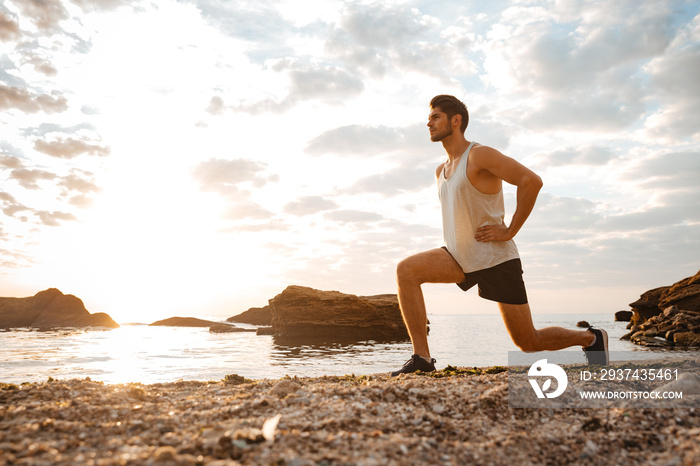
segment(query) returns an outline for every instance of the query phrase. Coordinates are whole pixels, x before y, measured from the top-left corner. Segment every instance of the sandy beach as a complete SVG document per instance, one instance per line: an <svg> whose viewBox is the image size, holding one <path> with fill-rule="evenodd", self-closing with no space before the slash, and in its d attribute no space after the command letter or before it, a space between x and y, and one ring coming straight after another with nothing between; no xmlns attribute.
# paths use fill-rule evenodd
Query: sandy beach
<svg viewBox="0 0 700 466"><path fill-rule="evenodd" d="M138 383L109 385L89 380L57 380L28 384L0 384L0 464L191 465L195 464L318 465L494 464L613 464L692 465L700 463L700 417L694 408L636 409L626 406L603 409L514 409L508 407L508 374L503 367L468 369L447 368L431 375L405 375L393 379L387 375L247 380L233 374L224 380L143 385Z"/></svg>

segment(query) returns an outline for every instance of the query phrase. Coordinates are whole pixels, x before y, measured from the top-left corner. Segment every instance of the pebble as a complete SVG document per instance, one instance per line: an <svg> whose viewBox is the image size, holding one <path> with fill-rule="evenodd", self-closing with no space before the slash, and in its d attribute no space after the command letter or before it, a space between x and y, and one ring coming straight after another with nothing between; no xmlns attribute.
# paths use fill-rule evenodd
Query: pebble
<svg viewBox="0 0 700 466"><path fill-rule="evenodd" d="M692 373L680 373L677 379L654 390L654 392L670 392L679 391L683 393L683 396L694 395L700 395L700 375Z"/></svg>
<svg viewBox="0 0 700 466"><path fill-rule="evenodd" d="M10 386L0 383L0 466L13 464L178 465L230 465L243 464L316 465L492 464L497 465L530 464L570 464L585 461L634 464L655 464L700 464L700 418L692 408L634 409L622 407L609 408L599 415L589 409L546 410L508 407L508 373L483 373L444 374L440 377L407 375L395 379L386 375L304 378L247 381L239 384L227 382L181 382L147 385L138 384L108 385L92 380L66 380ZM590 429L593 416L598 417L600 424Z"/></svg>

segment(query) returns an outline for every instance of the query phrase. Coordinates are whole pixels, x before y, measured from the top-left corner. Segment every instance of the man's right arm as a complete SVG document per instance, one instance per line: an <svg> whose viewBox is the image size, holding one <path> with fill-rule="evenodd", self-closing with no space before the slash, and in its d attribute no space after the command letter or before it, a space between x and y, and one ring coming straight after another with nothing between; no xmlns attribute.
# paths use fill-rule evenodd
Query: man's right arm
<svg viewBox="0 0 700 466"><path fill-rule="evenodd" d="M489 225L477 228L475 238L479 241L506 241L512 239L518 232L523 225L533 209L539 192L543 184L541 178L532 171L512 158L504 155L498 151L489 148L488 157L482 150L476 165L508 183L516 186L516 208L509 226L501 225Z"/></svg>

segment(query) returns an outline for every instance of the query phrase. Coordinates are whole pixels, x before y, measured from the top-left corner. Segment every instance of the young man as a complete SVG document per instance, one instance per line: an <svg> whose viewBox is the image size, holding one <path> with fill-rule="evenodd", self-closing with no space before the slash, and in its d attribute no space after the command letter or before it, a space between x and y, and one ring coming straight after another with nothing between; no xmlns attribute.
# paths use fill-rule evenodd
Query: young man
<svg viewBox="0 0 700 466"><path fill-rule="evenodd" d="M464 133L470 119L465 105L453 96L439 95L431 100L428 125L432 142L441 142L449 158L435 170L442 209L443 231L446 247L426 251L404 259L397 267L398 297L404 321L412 342L414 355L400 370L392 372L392 376L419 371L435 371L435 360L431 358L427 338L427 316L421 285L425 283L455 283L465 291L477 284L480 297L497 302L506 327L514 343L524 352L556 350L578 345L584 348L589 364L608 364L607 333L601 329L571 330L559 327L534 329L526 294L518 251L513 240L533 209L542 181L539 176L515 160L490 147L466 140ZM517 187L517 205L510 224L504 224L503 180Z"/></svg>

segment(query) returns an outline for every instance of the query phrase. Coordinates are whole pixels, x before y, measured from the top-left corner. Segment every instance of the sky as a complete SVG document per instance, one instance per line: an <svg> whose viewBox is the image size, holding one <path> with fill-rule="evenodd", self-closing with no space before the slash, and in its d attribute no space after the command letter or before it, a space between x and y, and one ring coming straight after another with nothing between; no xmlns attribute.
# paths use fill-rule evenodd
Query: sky
<svg viewBox="0 0 700 466"><path fill-rule="evenodd" d="M0 11L0 296L24 297L52 286L82 299L90 312L106 312L119 322L148 322L171 316L233 315L264 304L290 284L362 295L395 293L395 266L405 256L444 245L434 171L446 156L441 144L430 142L426 124L430 98L441 93L462 98L471 113L466 138L494 147L534 170L544 181L535 209L515 240L521 253L532 313L611 313L625 308L643 292L695 274L700 263L700 2L679 0L606 2L565 0L427 1L307 1L277 0L3 0ZM496 306L452 285L423 285L430 313L492 313ZM515 188L505 187L507 223L515 208Z"/></svg>

